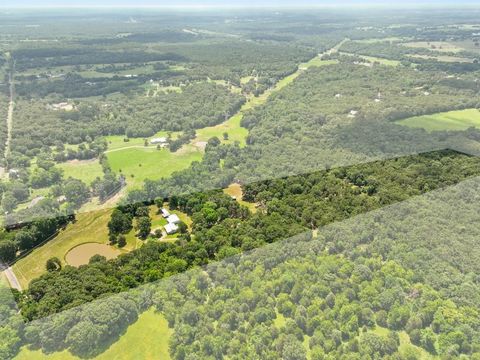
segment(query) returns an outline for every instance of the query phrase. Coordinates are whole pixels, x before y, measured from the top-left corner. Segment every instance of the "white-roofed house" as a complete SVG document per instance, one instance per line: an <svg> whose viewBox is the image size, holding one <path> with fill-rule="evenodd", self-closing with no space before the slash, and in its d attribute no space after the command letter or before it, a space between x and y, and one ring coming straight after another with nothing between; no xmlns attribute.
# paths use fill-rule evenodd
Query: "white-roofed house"
<svg viewBox="0 0 480 360"><path fill-rule="evenodd" d="M180 218L175 214L173 214L167 217L167 219L168 223L171 224L177 224L181 222Z"/></svg>
<svg viewBox="0 0 480 360"><path fill-rule="evenodd" d="M164 228L167 234L170 235L176 233L178 230L178 226L174 223L168 223L168 224L164 226Z"/></svg>

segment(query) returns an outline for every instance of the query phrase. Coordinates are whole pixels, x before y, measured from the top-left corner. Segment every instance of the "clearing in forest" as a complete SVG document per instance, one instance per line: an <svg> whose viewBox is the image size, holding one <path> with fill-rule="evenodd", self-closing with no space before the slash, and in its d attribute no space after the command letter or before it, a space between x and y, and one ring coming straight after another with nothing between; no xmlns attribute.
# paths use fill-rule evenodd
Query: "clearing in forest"
<svg viewBox="0 0 480 360"><path fill-rule="evenodd" d="M427 115L417 116L397 121L396 123L400 125L416 128L422 128L428 131L454 130L461 131L472 127L480 128L480 109L465 109L463 110L458 110Z"/></svg>

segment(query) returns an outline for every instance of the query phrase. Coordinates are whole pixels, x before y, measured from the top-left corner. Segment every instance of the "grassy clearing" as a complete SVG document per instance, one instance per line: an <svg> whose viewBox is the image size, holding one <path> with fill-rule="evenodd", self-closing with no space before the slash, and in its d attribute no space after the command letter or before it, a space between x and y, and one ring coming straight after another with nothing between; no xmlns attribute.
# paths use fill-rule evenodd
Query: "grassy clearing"
<svg viewBox="0 0 480 360"><path fill-rule="evenodd" d="M400 65L400 61L396 60L392 60L384 58L370 56L354 54L355 53L344 52L340 52L340 54L350 56L357 56L371 63L377 63L388 66L396 66Z"/></svg>
<svg viewBox="0 0 480 360"><path fill-rule="evenodd" d="M102 168L97 158L93 160L74 160L58 164L56 166L64 171L64 178L72 177L81 180L89 185L98 177L103 178L103 173Z"/></svg>
<svg viewBox="0 0 480 360"><path fill-rule="evenodd" d="M385 38L373 38L369 39L355 40L355 42L360 43L364 43L368 44L386 42L396 42L406 40L406 38L396 37L387 37Z"/></svg>
<svg viewBox="0 0 480 360"><path fill-rule="evenodd" d="M368 56L364 56L362 55L361 57L366 60L372 63L376 63L375 62L379 63L383 65L392 66L398 66L400 63L400 61L387 59L383 58Z"/></svg>
<svg viewBox="0 0 480 360"><path fill-rule="evenodd" d="M433 41L429 42L425 41L420 41L416 42L411 42L403 43L403 45L408 47L415 48L425 48L436 51L441 52L451 52L456 53L466 50L461 46L453 42L437 41Z"/></svg>
<svg viewBox="0 0 480 360"><path fill-rule="evenodd" d="M216 136L224 143L233 143L237 140L239 142L241 147L246 146L246 138L248 135L248 130L240 126L242 115L241 113L237 113L226 121L222 123L215 126L208 127L197 130L197 136L194 141L197 142L206 142L211 138ZM224 132L228 134L228 139L224 140L223 136Z"/></svg>
<svg viewBox="0 0 480 360"><path fill-rule="evenodd" d="M431 131L453 130L460 131L465 130L471 127L480 128L480 111L477 109L467 109L463 110L459 110L434 114L412 117L395 122L400 125L417 128L422 128L430 132Z"/></svg>
<svg viewBox="0 0 480 360"><path fill-rule="evenodd" d="M320 56L318 56L309 61L310 62L300 64L299 67L300 70L304 70L312 66L323 66L336 64L339 62L336 60L322 60Z"/></svg>
<svg viewBox="0 0 480 360"><path fill-rule="evenodd" d="M145 179L150 179L154 180L168 177L174 172L188 168L192 162L202 160L202 150L192 145L186 145L180 150L174 153L170 152L167 148L158 150L154 146L144 147L130 147L106 153L110 165L113 171L124 174L129 188L141 188Z"/></svg>
<svg viewBox="0 0 480 360"><path fill-rule="evenodd" d="M415 59L419 59L436 60L442 62L454 62L467 63L471 63L474 61L471 59L462 57L454 56L443 55L435 56L422 55L414 54L415 55L410 55L408 56Z"/></svg>
<svg viewBox="0 0 480 360"><path fill-rule="evenodd" d="M408 335L405 331L398 332L400 340L399 351L401 354L405 354L407 352L411 353L415 353L416 357L415 358L419 360L433 360L439 357L432 355L422 348L412 344ZM382 327L376 326L371 332L379 336L386 337L390 330Z"/></svg>
<svg viewBox="0 0 480 360"><path fill-rule="evenodd" d="M124 335L121 336L119 340L112 345L105 352L94 358L96 360L107 360L111 359L120 360L149 360L158 359L167 360L171 359L169 352L169 339L174 331L168 327L166 319L160 314L155 312L153 308L140 315L138 321L129 327ZM81 360L75 356L66 351L49 354L45 354L39 350L33 351L27 348L23 348L15 360Z"/></svg>
<svg viewBox="0 0 480 360"><path fill-rule="evenodd" d="M48 242L14 264L13 269L23 288L26 288L31 280L38 277L46 272L45 267L46 261L52 257L57 256L65 264L65 256L70 249L81 244L91 242L105 244L108 240L108 233L107 224L109 220L112 209L107 209L94 212L81 213L76 216L76 223L68 225L66 229L61 231L58 236Z"/></svg>
<svg viewBox="0 0 480 360"><path fill-rule="evenodd" d="M236 183L231 183L225 190L224 188L224 193L231 196L236 198L236 201L240 204L246 206L254 214L257 210L255 203L248 202L243 200L243 194L242 189L240 184Z"/></svg>

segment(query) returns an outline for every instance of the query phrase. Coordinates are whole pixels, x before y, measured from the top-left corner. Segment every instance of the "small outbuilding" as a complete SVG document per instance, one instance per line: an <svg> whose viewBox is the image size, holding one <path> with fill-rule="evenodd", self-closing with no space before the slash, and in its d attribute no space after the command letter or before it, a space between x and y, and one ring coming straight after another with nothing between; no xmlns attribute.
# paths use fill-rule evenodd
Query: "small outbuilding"
<svg viewBox="0 0 480 360"><path fill-rule="evenodd" d="M167 209L163 208L161 210L162 215L164 218L168 218L170 215L169 211Z"/></svg>

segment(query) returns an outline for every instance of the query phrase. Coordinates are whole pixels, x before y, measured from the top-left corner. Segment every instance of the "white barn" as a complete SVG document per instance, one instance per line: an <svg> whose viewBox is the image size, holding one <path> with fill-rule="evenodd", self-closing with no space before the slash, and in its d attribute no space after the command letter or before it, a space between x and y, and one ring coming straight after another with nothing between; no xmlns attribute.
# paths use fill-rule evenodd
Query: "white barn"
<svg viewBox="0 0 480 360"><path fill-rule="evenodd" d="M152 138L150 141L151 144L166 144L167 142L167 138L165 137L161 137L157 138Z"/></svg>

